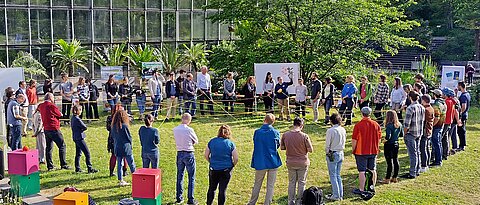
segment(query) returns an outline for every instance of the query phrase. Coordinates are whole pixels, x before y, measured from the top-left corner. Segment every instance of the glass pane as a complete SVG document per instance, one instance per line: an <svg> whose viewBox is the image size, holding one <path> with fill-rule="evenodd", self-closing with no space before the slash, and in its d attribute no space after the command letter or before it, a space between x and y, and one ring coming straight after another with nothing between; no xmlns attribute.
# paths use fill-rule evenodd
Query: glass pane
<svg viewBox="0 0 480 205"><path fill-rule="evenodd" d="M6 37L5 20L5 11L4 9L0 9L0 45L2 45L6 44L6 40L7 36Z"/></svg>
<svg viewBox="0 0 480 205"><path fill-rule="evenodd" d="M94 0L94 7L98 8L99 7L109 7L110 5L110 0Z"/></svg>
<svg viewBox="0 0 480 205"><path fill-rule="evenodd" d="M130 3L132 8L143 9L145 8L145 0L130 0Z"/></svg>
<svg viewBox="0 0 480 205"><path fill-rule="evenodd" d="M127 40L128 34L128 13L123 11L114 11L112 14L112 20L113 38L114 42L122 42Z"/></svg>
<svg viewBox="0 0 480 205"><path fill-rule="evenodd" d="M192 7L192 1L190 0L179 0L179 9L191 9Z"/></svg>
<svg viewBox="0 0 480 205"><path fill-rule="evenodd" d="M50 0L30 0L31 3L29 4L34 5L38 5L49 6L50 4Z"/></svg>
<svg viewBox="0 0 480 205"><path fill-rule="evenodd" d="M143 12L131 12L131 31L130 29L131 36L131 40L134 41L144 41L145 37L145 13Z"/></svg>
<svg viewBox="0 0 480 205"><path fill-rule="evenodd" d="M60 39L69 40L71 39L69 15L71 14L65 10L53 10L52 13L54 36L53 36L55 41L59 40Z"/></svg>
<svg viewBox="0 0 480 205"><path fill-rule="evenodd" d="M16 58L17 56L17 53L21 51L28 52L29 52L29 50L28 46L16 46L12 47L9 47L9 54L8 52L9 60L8 58L9 62L10 67L12 63Z"/></svg>
<svg viewBox="0 0 480 205"><path fill-rule="evenodd" d="M50 59L47 55L51 50L50 46L32 46L31 51L31 52L35 59L37 59L48 71L48 67L50 67L51 61L50 63Z"/></svg>
<svg viewBox="0 0 480 205"><path fill-rule="evenodd" d="M215 23L211 20L207 18L215 14L217 12L210 12L208 13L207 14L206 24L207 28L207 37L206 35L207 40L218 40L218 23Z"/></svg>
<svg viewBox="0 0 480 205"><path fill-rule="evenodd" d="M205 21L204 14L203 12L201 13L193 13L193 40L204 40L205 33Z"/></svg>
<svg viewBox="0 0 480 205"><path fill-rule="evenodd" d="M50 15L50 11L48 10L33 10L32 8L30 17L31 19L31 27L32 43L35 44L50 44L51 42L51 32Z"/></svg>
<svg viewBox="0 0 480 205"><path fill-rule="evenodd" d="M163 15L163 39L166 40L175 40L176 38L176 16L174 12L164 12Z"/></svg>
<svg viewBox="0 0 480 205"><path fill-rule="evenodd" d="M163 5L164 3L163 8L166 9L176 9L177 5L177 0L164 0L163 3L164 1Z"/></svg>
<svg viewBox="0 0 480 205"><path fill-rule="evenodd" d="M29 42L28 16L28 12L27 10L15 9L7 9L7 19L9 44L28 44Z"/></svg>
<svg viewBox="0 0 480 205"><path fill-rule="evenodd" d="M28 0L7 0L6 3L8 5L26 5L28 4Z"/></svg>
<svg viewBox="0 0 480 205"><path fill-rule="evenodd" d="M193 8L196 9L204 9L202 8L205 4L205 0L193 0Z"/></svg>
<svg viewBox="0 0 480 205"><path fill-rule="evenodd" d="M91 5L91 0L74 0L74 6L81 6L86 7L86 6L90 7Z"/></svg>
<svg viewBox="0 0 480 205"><path fill-rule="evenodd" d="M6 67L7 65L7 61L6 46L0 46L0 62L4 64Z"/></svg>
<svg viewBox="0 0 480 205"><path fill-rule="evenodd" d="M147 12L147 40L151 42L151 41L155 41L157 42L161 41L161 17L161 13L159 12Z"/></svg>
<svg viewBox="0 0 480 205"><path fill-rule="evenodd" d="M231 39L230 38L230 34L228 30L228 25L226 24L220 24L220 39L225 40Z"/></svg>
<svg viewBox="0 0 480 205"><path fill-rule="evenodd" d="M128 8L128 0L112 0L112 7L115 8Z"/></svg>
<svg viewBox="0 0 480 205"><path fill-rule="evenodd" d="M94 26L95 42L109 42L110 40L110 24L109 11L98 10L94 10Z"/></svg>
<svg viewBox="0 0 480 205"><path fill-rule="evenodd" d="M147 7L150 8L160 8L161 6L161 0L148 0L147 3Z"/></svg>
<svg viewBox="0 0 480 205"><path fill-rule="evenodd" d="M179 39L182 40L190 40L191 26L191 24L190 13L179 13Z"/></svg>
<svg viewBox="0 0 480 205"><path fill-rule="evenodd" d="M53 6L67 6L71 5L71 1L61 0L53 0L52 3Z"/></svg>
<svg viewBox="0 0 480 205"><path fill-rule="evenodd" d="M74 34L76 39L81 41L84 42L91 42L91 15L90 11L86 10L74 10Z"/></svg>

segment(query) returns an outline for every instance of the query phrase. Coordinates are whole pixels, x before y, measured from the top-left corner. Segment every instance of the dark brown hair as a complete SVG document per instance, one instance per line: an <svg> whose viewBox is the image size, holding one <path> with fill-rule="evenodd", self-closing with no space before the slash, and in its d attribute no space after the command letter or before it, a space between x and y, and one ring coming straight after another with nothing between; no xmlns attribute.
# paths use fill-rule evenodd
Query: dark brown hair
<svg viewBox="0 0 480 205"><path fill-rule="evenodd" d="M72 113L75 115L80 115L82 110L82 107L79 105L74 105L72 108Z"/></svg>
<svg viewBox="0 0 480 205"><path fill-rule="evenodd" d="M151 126L153 124L154 120L154 119L153 115L149 114L147 114L144 119L144 122L146 126Z"/></svg>
<svg viewBox="0 0 480 205"><path fill-rule="evenodd" d="M129 118L127 112L123 110L118 110L113 116L111 127L116 129L119 130L121 129L123 124L127 124L125 125L129 126Z"/></svg>

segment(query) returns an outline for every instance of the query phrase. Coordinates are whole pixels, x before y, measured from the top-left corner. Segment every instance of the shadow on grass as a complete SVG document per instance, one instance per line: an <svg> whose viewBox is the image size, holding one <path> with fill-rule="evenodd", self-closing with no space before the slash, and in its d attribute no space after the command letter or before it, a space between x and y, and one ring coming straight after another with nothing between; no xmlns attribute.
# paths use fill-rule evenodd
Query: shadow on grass
<svg viewBox="0 0 480 205"><path fill-rule="evenodd" d="M74 184L78 184L86 181L86 180L90 181L94 181L99 179L110 178L110 176L104 175L98 175L94 177L86 179L84 178L74 178L75 174L71 174L72 178L68 178L63 180L59 180L42 183L42 189L49 189L57 187L61 187Z"/></svg>
<svg viewBox="0 0 480 205"><path fill-rule="evenodd" d="M128 194L117 194L115 195L109 195L109 196L93 198L94 201L98 203L101 202L110 202L114 201L118 202L122 199L126 198L130 198L131 196Z"/></svg>

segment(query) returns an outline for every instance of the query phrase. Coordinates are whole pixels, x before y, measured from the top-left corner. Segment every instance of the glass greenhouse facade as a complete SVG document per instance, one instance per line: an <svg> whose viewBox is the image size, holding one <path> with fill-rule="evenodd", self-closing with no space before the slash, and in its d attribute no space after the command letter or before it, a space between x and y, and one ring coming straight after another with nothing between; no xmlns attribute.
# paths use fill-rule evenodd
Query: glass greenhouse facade
<svg viewBox="0 0 480 205"><path fill-rule="evenodd" d="M19 51L25 51L30 52L51 72L49 68L50 62L46 56L53 48L56 41L60 39L76 39L92 50L99 46L126 42L128 45L147 43L157 47L164 46L173 46L181 48L183 43L189 45L202 42L210 45L216 44L223 39L229 39L228 25L214 23L207 19L211 15L215 14L218 10L204 10L208 0L0 0L0 61L9 66ZM89 66L94 77L98 77L99 67L94 65L92 54Z"/></svg>

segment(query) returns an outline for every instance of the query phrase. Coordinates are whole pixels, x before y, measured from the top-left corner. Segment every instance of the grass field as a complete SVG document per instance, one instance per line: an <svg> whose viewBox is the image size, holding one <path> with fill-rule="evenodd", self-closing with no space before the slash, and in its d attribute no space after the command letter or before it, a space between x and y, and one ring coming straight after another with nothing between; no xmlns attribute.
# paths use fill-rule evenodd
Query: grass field
<svg viewBox="0 0 480 205"><path fill-rule="evenodd" d="M475 108L470 114L471 119L468 123L467 150L450 157L441 168L435 168L413 180L403 180L396 184L382 185L377 185L377 194L368 204L480 204L480 154L478 150L480 143L480 126L479 122L480 110ZM262 125L262 116L255 117L227 116L225 117L207 117L194 120L192 124L199 138L200 144L196 146L197 169L195 195L196 199L202 204L206 202L206 193L208 186L208 164L203 157L203 152L209 140L216 135L218 128L221 124L229 124L233 129L234 141L240 154L239 163L234 170L232 178L227 191L227 204L244 204L248 202L253 184L254 171L250 166L253 145L252 138L253 131ZM89 123L86 140L91 152L93 164L101 172L94 174L75 174L73 170L58 170L47 172L45 165L41 165L41 183L42 193L48 196L54 196L62 192L63 188L67 186L74 186L81 190L90 194L98 204L117 204L120 199L130 197L131 191L131 186L119 187L116 177L109 177L108 165L110 154L106 151L107 137L107 132L105 128L104 116L100 121ZM158 121L153 125L160 130L160 167L163 172L162 184L163 190L163 204L175 202L176 160L176 151L171 129L180 123L176 121L162 124ZM314 147L314 152L310 154L311 164L308 175L307 187L314 185L322 188L326 194L331 192L324 150L325 132L328 127L320 124L314 124L309 117L304 131L311 137ZM344 204L364 203L350 192L356 185L357 172L353 156L351 154L351 133L353 126L347 128L347 143L342 171L345 195L344 201L335 203ZM288 180L286 168L284 164L279 170L275 187L274 204L287 204L287 192ZM137 167L141 167L141 150L138 134L138 129L143 123L137 120L132 125L130 129L133 136L134 157ZM69 165L73 167L75 150L69 127L61 127L67 146L67 158ZM399 159L401 168L400 174L408 172L408 159L405 146L402 140ZM379 180L385 176L386 167L383 152L378 155L378 166ZM283 133L289 129L290 123L283 121L273 125ZM23 144L35 148L35 138L28 137L23 139ZM53 155L55 166L59 167L58 150L55 146ZM263 188L258 202L263 202L264 190ZM280 151L283 163L285 159L285 151ZM82 157L82 168L86 170ZM131 175L125 179L131 182ZM354 121L360 120L358 114Z"/></svg>

